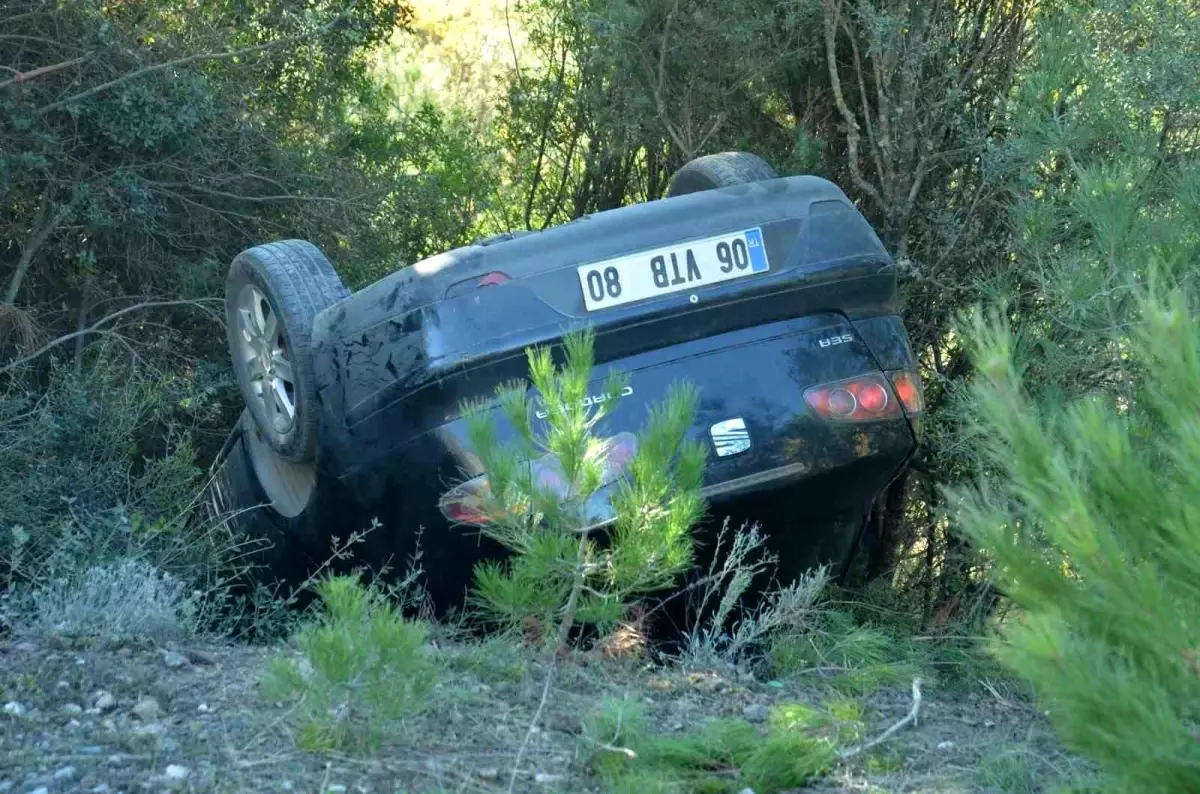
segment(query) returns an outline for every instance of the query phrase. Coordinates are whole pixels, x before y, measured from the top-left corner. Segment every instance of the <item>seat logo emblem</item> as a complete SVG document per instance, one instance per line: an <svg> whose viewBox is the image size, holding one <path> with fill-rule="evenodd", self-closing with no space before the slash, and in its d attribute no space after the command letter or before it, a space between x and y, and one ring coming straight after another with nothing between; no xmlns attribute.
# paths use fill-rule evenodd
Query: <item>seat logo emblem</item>
<svg viewBox="0 0 1200 794"><path fill-rule="evenodd" d="M718 457L729 457L743 453L751 448L751 441L749 433L743 418L737 417L711 425L710 433Z"/></svg>

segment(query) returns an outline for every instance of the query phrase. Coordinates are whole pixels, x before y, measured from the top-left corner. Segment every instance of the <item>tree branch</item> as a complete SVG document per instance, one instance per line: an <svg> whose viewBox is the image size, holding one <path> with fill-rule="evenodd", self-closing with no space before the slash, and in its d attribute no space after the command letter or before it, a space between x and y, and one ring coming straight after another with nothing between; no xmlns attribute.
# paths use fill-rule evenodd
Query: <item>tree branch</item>
<svg viewBox="0 0 1200 794"><path fill-rule="evenodd" d="M876 135L870 110L870 102L867 94L865 80L863 75L861 55L855 39L854 32L849 26L844 24L844 29L851 45L851 49L860 97L869 146L875 163L876 171L881 184L885 185L889 183L889 168L885 168L884 151L879 139ZM886 123L881 115L880 124L884 139L886 144ZM882 102L879 107L879 113L885 113ZM880 79L877 72L875 76L876 82Z"/></svg>
<svg viewBox="0 0 1200 794"><path fill-rule="evenodd" d="M860 130L859 125L844 97L837 65L836 36L842 8L842 0L824 0L824 21L826 60L836 107L844 120L847 130L848 162L853 182L860 190L876 202L883 211L887 213L887 207L876 187L866 180L861 171L859 163L859 150Z"/></svg>
<svg viewBox="0 0 1200 794"><path fill-rule="evenodd" d="M320 36L327 32L341 22L340 16L329 23L309 33L282 38L249 47L215 53L199 53L144 67L42 107L36 112L40 115L62 108L67 105L102 92L145 75L195 62L233 58Z"/></svg>
<svg viewBox="0 0 1200 794"><path fill-rule="evenodd" d="M60 223L70 214L78 200L78 195L73 196L72 200L58 210L51 218L49 215L52 195L48 192L43 194L43 198L36 215L30 237L22 247L16 267L5 289L2 302L6 304L13 304L37 253Z"/></svg>
<svg viewBox="0 0 1200 794"><path fill-rule="evenodd" d="M41 76L65 69L83 62L91 57L90 53L83 56L56 64L40 67L24 72L14 70L15 77L0 83L0 91L14 84L21 84Z"/></svg>
<svg viewBox="0 0 1200 794"><path fill-rule="evenodd" d="M219 302L218 298L197 300L146 301L129 306L105 316L86 328L59 337L47 343L29 355L14 360L0 367L0 375L5 374L38 358L53 349L82 335L96 333L106 333L104 326L127 314L144 309L184 306L202 307L207 302Z"/></svg>
<svg viewBox="0 0 1200 794"><path fill-rule="evenodd" d="M534 201L541 182L547 144L549 139L550 130L557 112L561 94L565 84L565 71L569 50L568 44L564 41L562 55L556 79L553 102L546 113L540 136L537 157L532 181L527 198L524 216L525 229L532 230L532 214Z"/></svg>
<svg viewBox="0 0 1200 794"><path fill-rule="evenodd" d="M838 757L844 759L852 757L881 744L908 724L916 724L922 702L921 679L913 679L912 686L912 706L910 712L903 718L891 726L875 739L857 747L838 752Z"/></svg>

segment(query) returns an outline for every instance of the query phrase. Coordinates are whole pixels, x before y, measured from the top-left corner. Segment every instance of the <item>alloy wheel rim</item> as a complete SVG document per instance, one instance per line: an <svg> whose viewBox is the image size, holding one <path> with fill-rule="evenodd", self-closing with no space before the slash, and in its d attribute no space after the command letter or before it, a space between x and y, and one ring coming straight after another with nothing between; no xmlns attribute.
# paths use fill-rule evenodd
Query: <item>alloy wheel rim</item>
<svg viewBox="0 0 1200 794"><path fill-rule="evenodd" d="M279 434L286 434L294 425L296 412L294 367L278 316L267 297L255 285L246 285L239 295L237 306L238 338L238 364L247 378L250 388L249 399L255 402L269 427Z"/></svg>

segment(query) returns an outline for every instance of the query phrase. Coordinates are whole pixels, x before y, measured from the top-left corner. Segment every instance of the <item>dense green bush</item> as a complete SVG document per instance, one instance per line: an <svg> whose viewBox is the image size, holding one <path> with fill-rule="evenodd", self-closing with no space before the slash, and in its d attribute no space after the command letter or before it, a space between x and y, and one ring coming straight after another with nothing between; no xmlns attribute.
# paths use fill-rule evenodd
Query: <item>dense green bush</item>
<svg viewBox="0 0 1200 794"><path fill-rule="evenodd" d="M1200 185L1195 134L1200 83L1194 70L1177 71L1200 45L1200 20L1175 2L1149 5L1105 2L1084 13L1068 5L1038 20L1038 49L1018 87L1011 155L1035 164L1009 204L1018 239L1013 268L995 278L1001 308L976 315L960 329L979 375L958 401L979 479L971 491L950 491L960 500L954 514L989 559L998 586L1019 608L1006 623L999 658L1033 682L1068 744L1099 762L1115 791L1200 791L1200 670L1196 663L1200 601L1200 508L1195 485L1200 478L1200 428L1195 395L1200 386L1200 345L1193 297L1200 268Z"/></svg>

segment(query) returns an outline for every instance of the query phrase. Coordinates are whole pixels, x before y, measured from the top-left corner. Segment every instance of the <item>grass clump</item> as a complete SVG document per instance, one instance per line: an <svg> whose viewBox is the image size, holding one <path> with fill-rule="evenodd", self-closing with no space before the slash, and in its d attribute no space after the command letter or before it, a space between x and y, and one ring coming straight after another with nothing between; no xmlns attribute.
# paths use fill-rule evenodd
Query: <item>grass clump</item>
<svg viewBox="0 0 1200 794"><path fill-rule="evenodd" d="M269 666L264 684L269 697L296 702L294 713L299 746L312 750L366 750L377 744L381 729L387 721L400 719L419 711L436 680L436 667L426 650L427 626L406 620L378 589L362 584L356 576L331 576L314 584L321 603L321 616L295 633L292 643L301 655L298 660L278 658Z"/></svg>
<svg viewBox="0 0 1200 794"><path fill-rule="evenodd" d="M759 657L774 637L807 631L818 613L815 605L828 583L828 570L823 566L804 573L789 585L766 591L757 605L747 606L743 597L751 590L753 582L776 569L778 557L766 551L764 536L756 525L744 525L731 533L727 520L718 533L710 564L704 575L690 616L680 659L685 666L703 668L735 663Z"/></svg>
<svg viewBox="0 0 1200 794"><path fill-rule="evenodd" d="M591 765L612 792L697 792L719 794L752 788L757 794L772 794L797 788L826 773L836 758L836 733L829 730L838 720L813 712L800 719L773 716L766 736L744 720L715 719L692 732L677 737L649 733L639 705L631 700L611 700L585 719L585 735L595 750Z"/></svg>
<svg viewBox="0 0 1200 794"><path fill-rule="evenodd" d="M976 781L981 790L1001 794L1030 794L1042 790L1036 771L1031 765L1028 755L1023 753L1009 751L986 756L980 760L976 772Z"/></svg>
<svg viewBox="0 0 1200 794"><path fill-rule="evenodd" d="M523 680L530 666L530 659L522 650L516 639L505 635L497 635L470 642L447 658L447 663L451 669L472 675L481 681L493 684L515 684Z"/></svg>
<svg viewBox="0 0 1200 794"><path fill-rule="evenodd" d="M772 671L778 678L810 674L827 678L834 689L845 694L858 695L867 694L882 686L902 685L925 675L921 655L918 650L878 629L857 624L849 614L836 610L829 610L822 613L811 630L803 633L782 633L773 640L768 657Z"/></svg>

